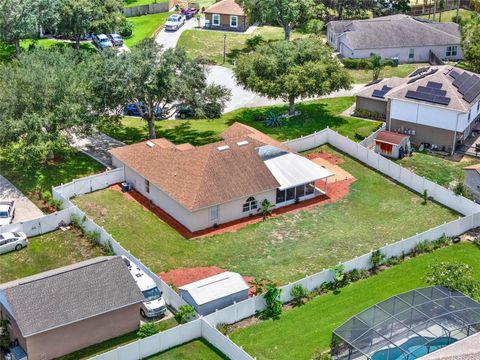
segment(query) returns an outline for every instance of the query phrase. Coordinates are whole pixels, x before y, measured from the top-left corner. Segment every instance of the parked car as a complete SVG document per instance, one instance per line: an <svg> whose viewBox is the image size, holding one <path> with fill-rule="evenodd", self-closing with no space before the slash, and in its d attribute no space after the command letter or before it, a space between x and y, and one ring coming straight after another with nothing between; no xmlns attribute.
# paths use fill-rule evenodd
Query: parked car
<svg viewBox="0 0 480 360"><path fill-rule="evenodd" d="M125 256L122 256L122 258L140 290L144 296L144 300L140 312L141 316L145 318L148 317L155 317L164 315L166 311L166 303L162 297L162 293L157 286L153 279L149 276Z"/></svg>
<svg viewBox="0 0 480 360"><path fill-rule="evenodd" d="M104 49L113 47L113 45L109 38L104 34L101 34L97 35L92 35L92 40L95 46L102 50Z"/></svg>
<svg viewBox="0 0 480 360"><path fill-rule="evenodd" d="M194 117L195 115L195 113L191 106L182 104L178 104L176 108L177 112L176 113L176 117L182 119L190 119Z"/></svg>
<svg viewBox="0 0 480 360"><path fill-rule="evenodd" d="M175 31L185 24L185 16L184 16L180 14L172 14L167 20L164 26L165 30L170 31Z"/></svg>
<svg viewBox="0 0 480 360"><path fill-rule="evenodd" d="M199 11L199 9L193 7L189 7L187 8L183 8L181 11L181 15L185 16L185 17L187 20L190 19L196 15Z"/></svg>
<svg viewBox="0 0 480 360"><path fill-rule="evenodd" d="M15 202L13 201L0 201L0 226L5 225L11 224L13 220L15 215Z"/></svg>
<svg viewBox="0 0 480 360"><path fill-rule="evenodd" d="M108 37L113 45L114 46L123 46L124 42L123 43L123 39L120 35L113 33L115 34L109 34Z"/></svg>
<svg viewBox="0 0 480 360"><path fill-rule="evenodd" d="M141 114L138 109L137 105L130 103L131 104L127 104L124 108L124 114L128 116L141 116ZM157 107L156 112L156 118L161 119L163 119L162 114L162 109ZM139 103L139 107L145 111L145 107L142 105L144 104Z"/></svg>
<svg viewBox="0 0 480 360"><path fill-rule="evenodd" d="M6 232L0 234L0 254L2 254L16 250L17 252L28 245L28 240L26 234L22 232Z"/></svg>

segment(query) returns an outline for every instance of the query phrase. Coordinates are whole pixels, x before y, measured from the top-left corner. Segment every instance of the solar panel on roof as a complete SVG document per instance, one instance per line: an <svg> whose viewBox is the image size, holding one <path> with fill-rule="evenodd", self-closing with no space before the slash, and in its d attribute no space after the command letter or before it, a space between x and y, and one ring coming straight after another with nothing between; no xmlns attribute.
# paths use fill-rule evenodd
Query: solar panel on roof
<svg viewBox="0 0 480 360"><path fill-rule="evenodd" d="M426 87L422 86L418 86L417 90L415 91L419 92L432 94L442 96L446 95L448 93L444 90L440 90L440 89Z"/></svg>
<svg viewBox="0 0 480 360"><path fill-rule="evenodd" d="M373 97L381 98L385 98L384 97L386 93L385 91L381 90L374 90L372 94Z"/></svg>
<svg viewBox="0 0 480 360"><path fill-rule="evenodd" d="M448 105L449 104L451 99L447 97L441 96L435 96L432 102L444 105Z"/></svg>
<svg viewBox="0 0 480 360"><path fill-rule="evenodd" d="M410 77L414 77L428 70L430 68L426 67L421 67L423 68L420 68L416 70L408 76Z"/></svg>
<svg viewBox="0 0 480 360"><path fill-rule="evenodd" d="M442 96L435 95L433 94L414 91L409 90L408 92L407 90L406 97L408 98L425 101L444 105L448 105L450 101L450 98Z"/></svg>
<svg viewBox="0 0 480 360"><path fill-rule="evenodd" d="M458 76L452 84L456 87L460 87L462 83L463 83L470 78L470 75L468 73L464 72L462 74Z"/></svg>
<svg viewBox="0 0 480 360"><path fill-rule="evenodd" d="M457 71L453 70L452 70L449 75L451 75L449 76L455 79L459 76L459 73Z"/></svg>
<svg viewBox="0 0 480 360"><path fill-rule="evenodd" d="M479 79L475 76L473 75L471 76L459 86L458 91L463 95L479 81Z"/></svg>
<svg viewBox="0 0 480 360"><path fill-rule="evenodd" d="M480 82L479 82L476 84L465 93L463 97L464 99L465 100L470 103L474 101L476 97L480 94Z"/></svg>
<svg viewBox="0 0 480 360"><path fill-rule="evenodd" d="M440 89L442 88L442 84L437 82L429 81L428 82L426 86L429 88Z"/></svg>

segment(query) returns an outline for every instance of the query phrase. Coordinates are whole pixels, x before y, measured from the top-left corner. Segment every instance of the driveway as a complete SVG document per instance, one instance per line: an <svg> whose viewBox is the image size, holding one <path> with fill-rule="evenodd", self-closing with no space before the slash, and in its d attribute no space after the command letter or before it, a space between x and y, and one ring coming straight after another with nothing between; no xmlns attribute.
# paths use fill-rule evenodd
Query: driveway
<svg viewBox="0 0 480 360"><path fill-rule="evenodd" d="M179 30L175 31L167 31L164 29L162 29L155 39L156 43L162 45L164 49L175 48L180 37L182 33L186 30L195 28L197 24L197 19L193 18L186 21L185 25L180 28Z"/></svg>
<svg viewBox="0 0 480 360"><path fill-rule="evenodd" d="M14 200L16 205L15 217L14 218L13 223L16 223L33 219L37 218L44 215L42 211L9 181L4 177L0 174L0 201L9 201Z"/></svg>
<svg viewBox="0 0 480 360"><path fill-rule="evenodd" d="M99 132L91 136L84 137L80 137L72 136L72 141L71 146L91 157L107 167L109 167L113 164L109 150L119 147L126 145L124 143L109 136L103 133Z"/></svg>
<svg viewBox="0 0 480 360"><path fill-rule="evenodd" d="M243 86L237 84L234 74L232 69L227 68L220 66L209 66L207 73L207 81L209 84L214 83L224 86L231 90L232 99L228 102L224 111L227 112L241 108L245 108L263 106L268 106L278 104L284 104L285 102L280 99L269 99L258 94L245 89ZM343 97L346 96L352 96L362 88L365 84L356 84L349 90L342 90L335 92L321 98Z"/></svg>

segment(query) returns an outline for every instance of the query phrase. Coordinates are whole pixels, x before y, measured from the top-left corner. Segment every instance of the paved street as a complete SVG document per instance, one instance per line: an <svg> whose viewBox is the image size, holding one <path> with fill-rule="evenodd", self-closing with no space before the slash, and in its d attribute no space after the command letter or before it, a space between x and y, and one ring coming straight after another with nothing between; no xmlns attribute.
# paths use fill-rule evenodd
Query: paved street
<svg viewBox="0 0 480 360"><path fill-rule="evenodd" d="M108 151L113 148L120 147L125 145L124 143L109 136L103 133L99 132L91 136L79 138L74 136L71 146L85 153L104 165L108 167L112 164L111 156Z"/></svg>
<svg viewBox="0 0 480 360"><path fill-rule="evenodd" d="M15 217L13 223L20 222L37 218L43 215L43 212L32 202L19 190L9 181L4 177L0 174L0 201L9 201L14 200L16 205Z"/></svg>

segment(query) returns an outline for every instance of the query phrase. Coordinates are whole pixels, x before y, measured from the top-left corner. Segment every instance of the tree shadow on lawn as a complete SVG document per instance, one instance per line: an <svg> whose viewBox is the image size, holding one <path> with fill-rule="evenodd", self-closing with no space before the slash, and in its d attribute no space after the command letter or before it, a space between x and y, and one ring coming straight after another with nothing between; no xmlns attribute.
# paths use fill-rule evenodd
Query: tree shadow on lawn
<svg viewBox="0 0 480 360"><path fill-rule="evenodd" d="M301 115L285 119L283 125L275 128L269 127L264 124L264 120L269 112L273 112L277 114L285 114L288 110L287 106L283 105L268 107L243 109L227 120L227 124L231 125L235 122L240 122L252 126L269 135L273 135L279 140L284 140L293 139L313 133L313 132L322 130L328 127L337 129L349 123L344 117L334 114L327 104L313 101L314 102L300 103L296 106L296 110L301 112Z"/></svg>
<svg viewBox="0 0 480 360"><path fill-rule="evenodd" d="M195 120L183 122L169 129L157 129L157 137L162 137L166 138L175 144L179 144L188 143L192 145L197 146L203 145L217 141L221 140L219 136L215 131L210 130L206 131L200 131L193 128L192 124Z"/></svg>
<svg viewBox="0 0 480 360"><path fill-rule="evenodd" d="M101 130L108 135L114 138L123 142L128 145L137 143L148 139L148 133L146 127L146 123L144 127L139 127L127 126L120 124L113 124L115 125L104 126Z"/></svg>

